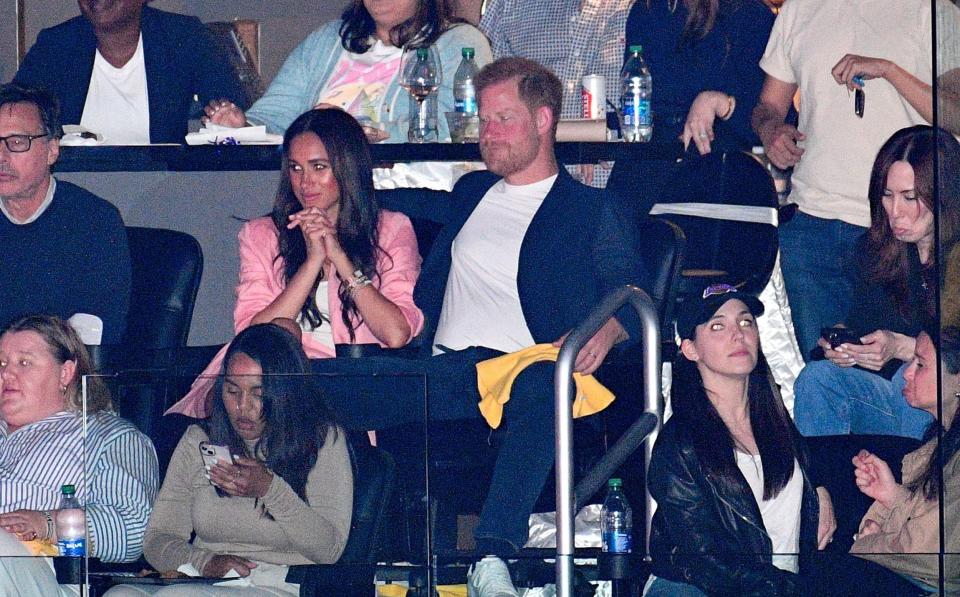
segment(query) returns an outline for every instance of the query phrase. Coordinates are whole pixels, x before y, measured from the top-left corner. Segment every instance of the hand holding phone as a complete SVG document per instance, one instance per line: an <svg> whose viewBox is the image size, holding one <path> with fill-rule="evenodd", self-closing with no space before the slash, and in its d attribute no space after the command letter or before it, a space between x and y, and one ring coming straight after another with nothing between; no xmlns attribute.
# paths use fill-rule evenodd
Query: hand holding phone
<svg viewBox="0 0 960 597"><path fill-rule="evenodd" d="M204 465L208 468L218 464L221 460L229 464L234 464L234 460L228 447L214 444L204 441L200 441L199 448Z"/></svg>
<svg viewBox="0 0 960 597"><path fill-rule="evenodd" d="M821 329L821 335L830 345L833 350L842 344L851 344L862 345L859 334L848 328L844 327L835 327L825 327Z"/></svg>

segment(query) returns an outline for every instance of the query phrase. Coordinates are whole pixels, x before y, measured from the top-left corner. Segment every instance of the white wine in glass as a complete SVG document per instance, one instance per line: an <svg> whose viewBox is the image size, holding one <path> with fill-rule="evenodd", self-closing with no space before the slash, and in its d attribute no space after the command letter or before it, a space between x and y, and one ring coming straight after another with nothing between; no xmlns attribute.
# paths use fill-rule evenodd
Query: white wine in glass
<svg viewBox="0 0 960 597"><path fill-rule="evenodd" d="M407 90L417 103L417 114L411 116L408 141L420 143L438 140L436 117L430 118L427 101L431 93L435 92L442 82L442 69L436 49L431 47L405 48L401 59L400 86Z"/></svg>

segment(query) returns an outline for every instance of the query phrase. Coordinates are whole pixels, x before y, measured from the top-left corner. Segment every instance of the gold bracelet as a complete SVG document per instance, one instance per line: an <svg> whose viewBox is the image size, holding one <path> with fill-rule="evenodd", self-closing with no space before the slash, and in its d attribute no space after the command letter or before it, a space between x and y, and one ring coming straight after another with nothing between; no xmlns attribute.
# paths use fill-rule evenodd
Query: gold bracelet
<svg viewBox="0 0 960 597"><path fill-rule="evenodd" d="M736 99L733 95L728 95L728 108L725 114L719 117L721 120L725 121L729 120L732 116L734 112L736 105Z"/></svg>

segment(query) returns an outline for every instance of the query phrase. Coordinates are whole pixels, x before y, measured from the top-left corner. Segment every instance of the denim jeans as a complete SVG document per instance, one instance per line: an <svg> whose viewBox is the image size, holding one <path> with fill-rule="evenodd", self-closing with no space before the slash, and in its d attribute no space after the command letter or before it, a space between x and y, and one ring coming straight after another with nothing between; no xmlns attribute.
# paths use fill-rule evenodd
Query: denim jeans
<svg viewBox="0 0 960 597"><path fill-rule="evenodd" d="M808 363L801 372L795 383L794 419L798 429L804 436L859 434L894 435L920 439L933 419L929 413L909 406L903 396L905 363L898 370L891 381L877 374L857 368L842 368L827 360Z"/></svg>
<svg viewBox="0 0 960 597"><path fill-rule="evenodd" d="M852 284L846 272L856 241L868 229L837 220L830 220L814 217L798 211L793 217L779 227L779 239L781 254L781 266L797 339L804 359L808 360L820 334L820 328L843 322L847 316L853 291Z"/></svg>
<svg viewBox="0 0 960 597"><path fill-rule="evenodd" d="M673 581L662 578L651 576L644 588L643 597L706 597L706 594L698 588L692 585Z"/></svg>

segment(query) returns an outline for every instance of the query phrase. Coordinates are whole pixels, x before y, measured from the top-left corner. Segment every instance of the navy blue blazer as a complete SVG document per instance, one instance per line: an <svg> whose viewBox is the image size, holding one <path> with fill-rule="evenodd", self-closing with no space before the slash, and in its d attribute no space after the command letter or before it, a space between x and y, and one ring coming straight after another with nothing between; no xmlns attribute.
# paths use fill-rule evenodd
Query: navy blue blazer
<svg viewBox="0 0 960 597"><path fill-rule="evenodd" d="M517 282L522 311L534 342L543 343L555 341L584 319L608 291L628 283L647 289L647 275L639 257L634 227L618 211L613 194L578 183L561 167L556 181L532 220L521 245ZM467 174L460 179L453 190L444 224L424 264L414 292L414 299L425 315L424 348L431 347L441 309L451 261L452 242L487 191L501 178L485 171ZM634 342L640 337L640 320L629 305L615 314Z"/></svg>
<svg viewBox="0 0 960 597"><path fill-rule="evenodd" d="M165 12L145 6L141 22L150 114L150 143L183 143L194 95L198 95L202 106L210 100L223 97L246 109L248 100L234 69L210 38L204 25L195 17ZM62 123L80 124L93 67L97 44L93 28L84 16L78 16L63 23L41 31L14 78L14 82L26 86L46 88L60 98Z"/></svg>

